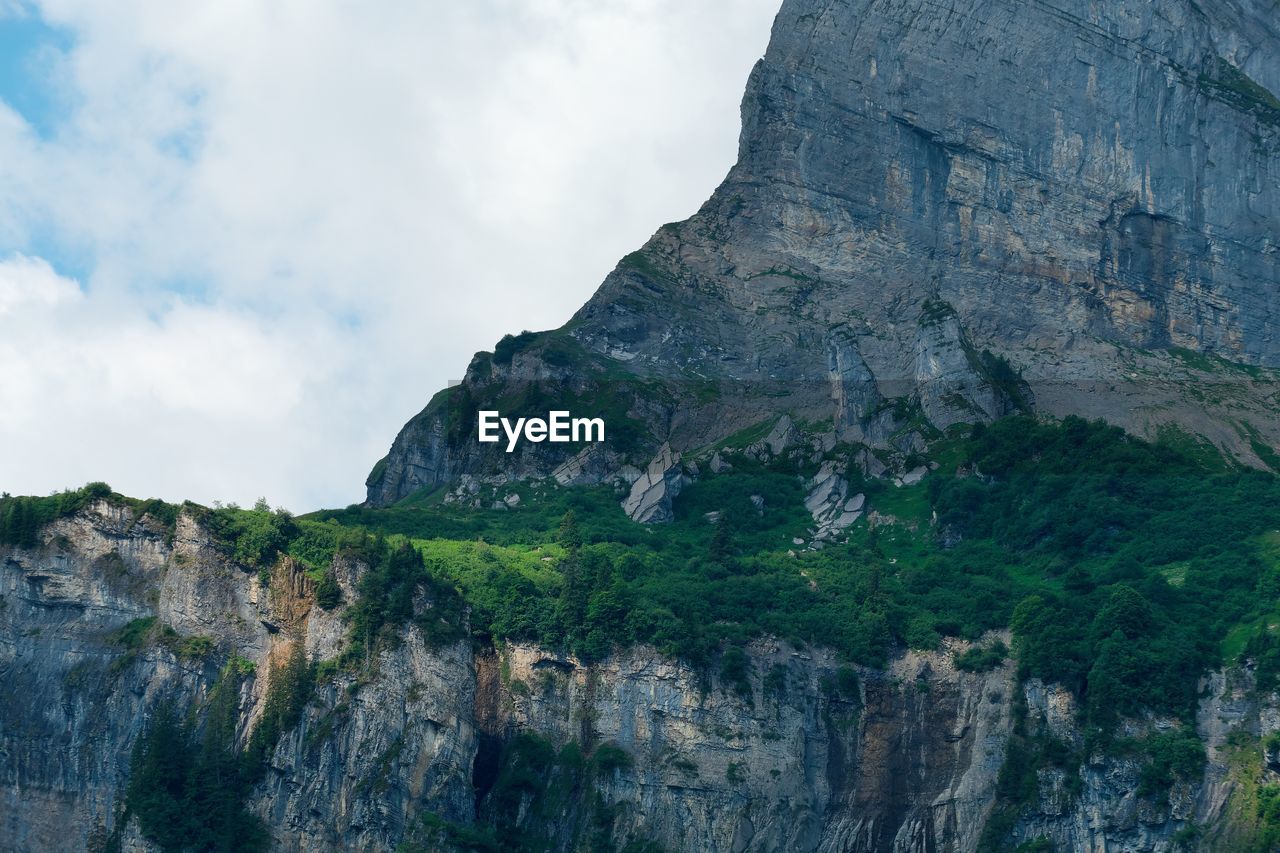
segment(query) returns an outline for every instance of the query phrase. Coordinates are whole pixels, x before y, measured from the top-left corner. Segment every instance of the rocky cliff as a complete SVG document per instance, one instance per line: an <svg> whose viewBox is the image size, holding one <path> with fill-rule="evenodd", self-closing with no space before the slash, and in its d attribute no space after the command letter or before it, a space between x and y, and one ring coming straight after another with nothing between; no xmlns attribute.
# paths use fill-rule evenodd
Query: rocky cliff
<svg viewBox="0 0 1280 853"><path fill-rule="evenodd" d="M1145 435L1174 422L1253 464L1260 463L1250 438L1277 445L1274 368L1280 367L1280 249L1274 240L1280 204L1280 18L1268 0L1205 4L1189 0L1096 3L1088 0L786 0L744 96L739 160L702 209L685 222L663 226L641 249L623 259L587 304L560 331L512 338L474 360L462 386L444 393L406 426L368 480L370 504L382 505L465 476L504 478L549 474L577 449L530 445L512 457L481 453L474 440L474 410L481 402L545 412L547 402L607 417L615 440L586 467L583 480L635 479L664 441L686 455L782 412L821 436L882 448L909 447L958 421L986 420L1018 406L1101 417Z"/></svg>
<svg viewBox="0 0 1280 853"><path fill-rule="evenodd" d="M752 643L740 676L731 679L637 648L591 665L532 645L431 644L411 624L358 674L324 670L299 719L271 746L265 774L247 797L247 808L267 823L277 850L434 849L449 837L441 828L502 824L561 851L596 844L656 844L667 850L782 851L965 851L977 849L985 827L1002 808L1009 751L1050 736L1065 744L1082 743L1070 693L1032 681L1019 685L1009 663L978 674L953 666L954 640L935 653L900 653L883 669L841 667L828 652L762 640ZM285 557L270 573L252 572L233 561L192 512L183 512L172 527L103 500L42 530L37 546L0 551L0 667L6 686L0 712L0 850L153 849L123 805L131 753L161 704L171 702L198 721L231 655L252 663L235 702L238 738L246 743L263 718L265 698L280 661L299 645L313 661L333 660L345 646L344 606L327 611L315 605L314 585ZM1015 840L1046 838L1074 850L1166 850L1192 826L1206 838L1231 838L1234 800L1244 789L1239 756L1268 761L1256 737L1280 730L1277 702L1254 698L1246 671L1210 679L1197 726L1211 753L1202 773L1163 792L1143 792L1140 761L1087 755L1075 768L1041 764L1032 803L1010 826ZM332 569L349 603L365 566L340 559ZM150 631L141 642L129 641L129 628L143 623ZM1153 719L1137 725L1160 731L1173 721Z"/></svg>

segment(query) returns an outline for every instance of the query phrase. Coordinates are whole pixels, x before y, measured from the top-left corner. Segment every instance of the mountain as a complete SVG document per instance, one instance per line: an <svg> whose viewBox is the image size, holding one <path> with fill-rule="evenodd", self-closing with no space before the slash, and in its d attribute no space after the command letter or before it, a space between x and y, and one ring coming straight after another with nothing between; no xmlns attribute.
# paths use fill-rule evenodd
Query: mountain
<svg viewBox="0 0 1280 853"><path fill-rule="evenodd" d="M1273 0L1085 2L1074 0L786 0L745 94L739 161L705 207L622 260L590 301L560 330L507 336L407 425L370 476L366 504L306 514L127 498L103 483L44 497L0 495L0 851L517 851L916 853L1280 850L1280 535L1276 207L1280 190L1280 18ZM541 417L560 409L606 421L605 442L479 442L478 412Z"/></svg>
<svg viewBox="0 0 1280 853"><path fill-rule="evenodd" d="M702 209L685 222L663 226L642 248L622 260L587 304L559 331L511 337L472 361L462 385L444 392L406 426L368 480L368 502L377 507L469 477L498 480L549 475L571 455L563 446L527 446L511 456L476 445L475 410L489 406L530 414L554 403L605 417L619 439L582 459L562 481L633 480L665 441L678 453L697 453L760 421L785 414L820 439L909 451L955 422L990 419L1023 406L1048 414L1100 417L1147 437L1172 423L1253 464L1261 463L1255 444L1280 444L1273 368L1280 367L1280 248L1276 244L1280 188L1275 166L1280 148L1280 27L1273 2L1118 2L822 2L787 0L744 94L739 160Z"/></svg>

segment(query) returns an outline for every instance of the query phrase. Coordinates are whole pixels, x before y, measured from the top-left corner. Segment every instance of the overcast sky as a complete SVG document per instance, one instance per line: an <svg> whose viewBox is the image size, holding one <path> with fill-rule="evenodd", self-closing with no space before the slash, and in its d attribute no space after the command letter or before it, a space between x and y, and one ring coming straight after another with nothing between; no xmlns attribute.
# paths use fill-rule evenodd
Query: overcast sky
<svg viewBox="0 0 1280 853"><path fill-rule="evenodd" d="M745 77L764 49L778 0L383 0L377 4L315 0L187 2L179 0L0 0L0 490L37 495L99 479L133 496L251 503L258 495L298 512L362 500L364 478L406 419L504 332L557 327L588 297L620 256L636 248L662 224L693 213L733 163Z"/></svg>

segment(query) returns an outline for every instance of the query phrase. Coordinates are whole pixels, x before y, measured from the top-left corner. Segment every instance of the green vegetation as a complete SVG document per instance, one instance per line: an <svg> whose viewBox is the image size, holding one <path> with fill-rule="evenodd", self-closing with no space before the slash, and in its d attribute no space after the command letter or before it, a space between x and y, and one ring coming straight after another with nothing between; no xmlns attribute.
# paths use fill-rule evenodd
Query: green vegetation
<svg viewBox="0 0 1280 853"><path fill-rule="evenodd" d="M331 610L342 602L342 594L332 569L327 569L323 573L316 586L315 591L316 602L322 609Z"/></svg>
<svg viewBox="0 0 1280 853"><path fill-rule="evenodd" d="M1004 357L993 353L985 349L971 358L979 372L991 385L999 393L1009 400L1018 411L1026 412L1031 409L1025 393L1026 386L1019 371L1015 370L1009 361Z"/></svg>
<svg viewBox="0 0 1280 853"><path fill-rule="evenodd" d="M242 774L247 781L254 782L259 780L281 735L292 730L299 722L306 707L312 696L315 677L315 666L307 660L302 643L295 643L287 660L281 665L273 668L262 713L242 757Z"/></svg>
<svg viewBox="0 0 1280 853"><path fill-rule="evenodd" d="M609 488L561 490L544 484L521 484L521 506L494 513L426 502L381 510L358 508L322 513L296 522L336 531L356 526L413 546L427 561L418 581L456 589L472 610L471 629L481 637L533 640L595 659L617 645L644 642L696 663L716 664L728 685L746 692L734 648L760 634L833 647L853 663L880 664L894 646L932 647L944 635L976 640L989 630L1013 628L1020 672L1063 683L1081 698L1091 738L1105 741L1118 718L1148 709L1186 718L1195 704L1194 680L1185 676L1221 663L1221 640L1231 634L1259 660L1262 688L1280 668L1280 652L1270 656L1273 604L1280 587L1280 553L1269 538L1280 503L1280 480L1270 474L1236 468L1186 442L1143 442L1110 427L1073 418L1054 424L1019 415L936 442L927 455L946 464L920 486L897 488L880 480L856 484L873 508L897 523L852 528L848 543L794 554L787 552L811 523L802 506L804 469L787 460L767 465L737 456L733 473L702 477L676 499L674 523L646 529L624 518ZM995 666L1007 653L994 645L963 654L957 665L975 670ZM572 512L575 541L564 545L559 524ZM753 494L766 498L761 512L749 500ZM705 520L712 511L724 514L718 524Z"/></svg>
<svg viewBox="0 0 1280 853"><path fill-rule="evenodd" d="M995 669L1002 665L1009 655L1009 651L1005 643L998 639L987 646L972 646L963 653L955 656L955 664L958 669L969 672L985 672Z"/></svg>
<svg viewBox="0 0 1280 853"><path fill-rule="evenodd" d="M1216 57L1212 67L1197 77L1205 91L1236 108L1252 113L1259 121L1273 125L1280 125L1280 98L1223 58Z"/></svg>
<svg viewBox="0 0 1280 853"><path fill-rule="evenodd" d="M926 299L921 307L921 313L918 321L921 326L931 326L957 316L955 309L946 301L939 299Z"/></svg>
<svg viewBox="0 0 1280 853"><path fill-rule="evenodd" d="M1215 354L1201 352L1182 347L1169 347L1168 352L1193 369L1204 373L1217 374L1236 373L1256 379L1263 375L1262 369L1256 366L1231 361Z"/></svg>
<svg viewBox="0 0 1280 853"><path fill-rule="evenodd" d="M647 643L695 663L717 666L726 683L748 696L750 680L739 659L743 642L761 634L836 648L851 662L878 665L895 646L931 647L944 635L977 640L987 631L1012 627L1020 672L1065 684L1081 698L1091 738L1105 739L1119 717L1149 710L1186 717L1195 704L1193 673L1221 663L1223 639L1258 664L1260 690L1280 683L1279 547L1273 527L1280 505L1280 478L1232 467L1184 443L1145 443L1104 425L1071 418L1056 424L1018 415L935 442L927 456L947 464L919 486L898 488L882 481L855 482L873 508L896 523L851 528L849 542L795 554L791 541L812 524L802 505L806 469L787 459L767 465L736 455L732 473L705 476L679 495L673 524L645 528L626 519L611 488L560 489L549 483L519 483L520 506L498 512L423 501L380 510L356 507L296 519L266 506L206 510L206 523L246 567L268 567L286 553L308 568L322 606L336 607L341 596L329 564L338 553L370 565L347 612L353 642L344 665L355 666L398 637L397 627L413 620L432 644L461 638L464 610L476 637L537 641L593 660L630 643ZM23 530L28 509L43 520L111 492L103 485L49 498L4 500L4 512ZM957 665L975 670L997 665L1005 652L993 646L966 652Z"/></svg>
<svg viewBox="0 0 1280 853"><path fill-rule="evenodd" d="M504 849L498 842L491 827L480 825L467 825L445 820L434 813L427 812L420 815L417 826L410 828L406 840L396 847L397 853L501 853Z"/></svg>
<svg viewBox="0 0 1280 853"><path fill-rule="evenodd" d="M1136 741L1115 740L1119 718L1152 711L1190 721L1196 701L1194 673L1223 663L1223 639L1236 636L1234 653L1256 660L1262 690L1280 680L1277 598L1280 587L1280 538L1272 528L1280 506L1280 480L1267 473L1233 467L1198 443L1179 440L1144 442L1105 425L1071 418L1055 424L1020 415L939 440L926 453L943 467L919 486L898 488L882 481L854 483L892 524L854 526L846 543L789 554L790 542L811 524L801 504L806 470L787 460L768 465L735 456L733 473L703 477L676 499L674 523L644 530L623 518L609 489L526 488L520 507L500 514L429 504L378 511L355 509L316 516L405 538L425 555L432 575L454 585L472 608L472 630L483 636L534 640L594 659L618 645L644 641L702 666L715 666L727 688L749 697L753 678L741 644L759 634L834 647L851 662L878 665L895 646L933 647L942 635L977 640L990 630L1012 628L1013 651L994 641L958 656L957 667L981 672L1014 655L1021 675L1063 683L1079 697L1089 748L1140 756L1142 796L1162 797L1174 780L1198 774L1204 751L1187 725ZM1035 792L1036 772L1046 766L1060 767L1066 786L1078 785L1079 753L1044 733L1021 731L1002 777L1001 803L985 838L997 850ZM766 701L786 690L786 671L763 673ZM560 519L572 511L572 541L565 541ZM749 496L765 496L764 510L757 512ZM712 510L723 514L718 524L704 518Z"/></svg>
<svg viewBox="0 0 1280 853"><path fill-rule="evenodd" d="M245 810L243 802L253 784L260 780L279 737L297 724L312 692L313 669L298 644L285 664L273 669L263 714L243 753L236 748L241 683L253 670L236 656L226 665L207 701L182 720L170 703L158 706L144 736L135 744L126 796L127 813L137 816L143 834L165 851L266 851L270 837L261 822ZM123 635L132 638L139 636L136 626Z"/></svg>
<svg viewBox="0 0 1280 853"><path fill-rule="evenodd" d="M981 853L997 853L1014 848L1007 840L1021 814L1038 799L1041 771L1049 769L1058 770L1069 795L1076 796L1081 788L1079 769L1082 756L1068 744L1056 738L1043 727L1034 727L1028 722L1024 698L1020 690L1014 701L1014 726L997 779L995 806L979 838L978 849ZM1018 851L1043 849L1036 840L1016 847Z"/></svg>
<svg viewBox="0 0 1280 853"><path fill-rule="evenodd" d="M631 766L631 756L615 744L598 744L589 753L575 740L558 749L550 742L527 731L516 736L502 751L494 784L484 797L481 817L493 828L474 835L475 830L444 828L444 833L459 850L548 851L560 846L553 834L558 826L573 825L581 835L567 849L656 853L659 849L643 839L622 840L613 838L614 811L595 790L595 782Z"/></svg>
<svg viewBox="0 0 1280 853"><path fill-rule="evenodd" d="M1152 734L1136 742L1127 745L1144 757L1144 764L1137 791L1139 796L1154 796L1160 799L1167 799L1169 789L1176 780L1197 780L1202 773L1206 758L1204 745L1190 728L1179 728L1169 731Z"/></svg>
<svg viewBox="0 0 1280 853"><path fill-rule="evenodd" d="M398 628L411 620L417 625L429 647L443 645L460 639L463 604L455 590L428 572L421 554L406 542L392 545L377 541L365 556L371 567L358 582L359 598L347 612L351 641L345 654L346 661L354 662L363 658L367 666L371 654L379 648L396 645L402 639ZM420 592L426 592L425 600L415 602Z"/></svg>
<svg viewBox="0 0 1280 853"><path fill-rule="evenodd" d="M818 283L818 279L795 270L789 266L781 267L774 265L765 270L747 275L743 281L751 281L755 279L766 277L777 277L788 278L801 283Z"/></svg>
<svg viewBox="0 0 1280 853"><path fill-rule="evenodd" d="M628 254L619 261L618 269L633 271L654 284L670 281L672 277L671 273L652 258L645 250L641 249Z"/></svg>
<svg viewBox="0 0 1280 853"><path fill-rule="evenodd" d="M213 534L229 544L234 559L248 566L269 570L292 539L296 538L299 532L291 514L284 510L271 511L265 500L260 499L251 512L234 507L214 509L205 518L206 523Z"/></svg>
<svg viewBox="0 0 1280 853"><path fill-rule="evenodd" d="M203 710L203 729L181 719L170 705L162 705L155 711L145 736L139 739L134 751L126 797L127 812L137 816L142 833L164 851L266 851L270 840L263 823L244 809L243 801L248 785L235 744L241 675L238 669L229 665Z"/></svg>
<svg viewBox="0 0 1280 853"><path fill-rule="evenodd" d="M942 436L911 462L935 461L939 468L916 487L852 478L880 519L874 527L860 520L844 540L813 551L792 544L813 526L802 499L815 464L789 457L766 464L732 453L732 472L700 477L675 500L673 524L644 527L627 520L611 487L561 489L551 482L512 483L484 500L519 493L519 505L499 511L473 509L421 496L385 510L354 507L297 518L265 506L204 511L207 524L246 567L268 568L288 554L312 574L321 606L345 605L351 643L342 660L325 667L367 676L381 649L403 641L402 625L415 624L429 644L452 643L470 633L478 642L534 641L593 661L631 643L645 643L701 667L747 701L774 702L789 689L786 668L754 673L744 645L758 635L833 648L850 664L879 665L901 647L932 648L947 635L979 642L990 630L1012 630L1012 649L991 640L956 657L958 668L982 672L1013 656L1020 675L1064 684L1078 698L1087 750L1142 757L1141 795L1159 798L1175 780L1197 775L1204 755L1189 726L1197 702L1195 674L1226 663L1252 662L1262 692L1280 687L1280 477L1237 467L1181 434L1146 443L1100 423L1016 416ZM565 793L589 774L620 767L601 746L594 761L523 742L508 753L487 805L498 815L526 789L590 805ZM1028 800L1038 768L1061 766L1070 785L1079 755L1022 723L1001 780L1001 803L988 830L989 849L999 848ZM89 499L83 491L50 498L2 500L6 535L27 542L28 514L45 521ZM1153 713L1179 721L1171 730L1135 741L1118 738L1119 720ZM342 602L332 563L336 556L365 564L354 601ZM155 624L128 625L116 639L128 652L161 638ZM856 703L857 673L849 669L826 690ZM299 711L287 702L270 718L284 731ZM496 840L504 845L514 831L495 816ZM839 446L830 457L858 450Z"/></svg>
<svg viewBox="0 0 1280 853"><path fill-rule="evenodd" d="M1272 748L1275 744L1266 742L1278 738L1274 733L1264 742L1239 728L1228 736L1225 752L1232 782L1232 790L1225 809L1227 819L1214 829L1201 848L1190 845L1186 849L1228 849L1245 853L1270 853L1280 848L1280 786L1267 780L1271 775L1264 767L1264 747ZM1194 841L1204 833L1197 831Z"/></svg>
<svg viewBox="0 0 1280 853"><path fill-rule="evenodd" d="M537 333L526 330L515 336L507 334L495 345L492 361L496 364L503 365L510 365L515 355L522 350L526 348L538 338Z"/></svg>
<svg viewBox="0 0 1280 853"><path fill-rule="evenodd" d="M109 639L124 650L123 654L113 662L111 668L113 672L120 672L134 662L144 649L150 646L165 648L185 661L200 661L215 651L213 638L202 635L181 635L170 626L159 622L156 617L145 617L132 620L110 635Z"/></svg>
<svg viewBox="0 0 1280 853"><path fill-rule="evenodd" d="M382 481L385 475L389 457L385 456L374 465L366 479L365 484L368 487L373 487Z"/></svg>
<svg viewBox="0 0 1280 853"><path fill-rule="evenodd" d="M113 492L110 486L101 482L94 482L76 490L69 490L44 497L17 497L6 494L0 497L0 543L25 547L38 545L38 533L42 527L58 519L72 515L96 500L104 500L115 505L129 506L138 517L148 516L171 529L177 518L178 507L155 499L141 500L129 498Z"/></svg>
<svg viewBox="0 0 1280 853"><path fill-rule="evenodd" d="M1280 784L1259 785L1256 795L1257 799L1256 814L1259 830L1255 841L1254 850L1273 850L1280 849Z"/></svg>

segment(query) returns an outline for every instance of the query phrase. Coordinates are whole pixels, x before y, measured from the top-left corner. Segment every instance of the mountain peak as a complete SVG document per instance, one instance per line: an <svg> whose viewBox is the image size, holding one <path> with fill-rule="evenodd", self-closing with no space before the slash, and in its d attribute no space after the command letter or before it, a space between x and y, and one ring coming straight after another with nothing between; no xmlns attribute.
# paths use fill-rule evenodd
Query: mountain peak
<svg viewBox="0 0 1280 853"><path fill-rule="evenodd" d="M478 452L463 420L477 400L562 399L597 408L606 399L633 439L629 447L612 444L600 476L640 471L663 441L683 452L697 451L769 416L830 425L834 440L905 449L960 421L987 420L1028 404L1048 414L1101 417L1143 435L1175 422L1255 465L1247 434L1280 440L1265 400L1275 387L1269 368L1280 367L1280 261L1273 234L1280 198L1274 166L1280 147L1280 35L1259 3L1204 10L1196 3L973 2L943 6L904 2L793 2L781 7L768 49L746 86L739 160L700 211L684 222L663 226L641 249L623 258L584 307L560 331L518 338L472 364L447 436L440 402L407 425L369 489L370 502L382 505L462 476L544 476L578 449L533 448L513 467Z"/></svg>

